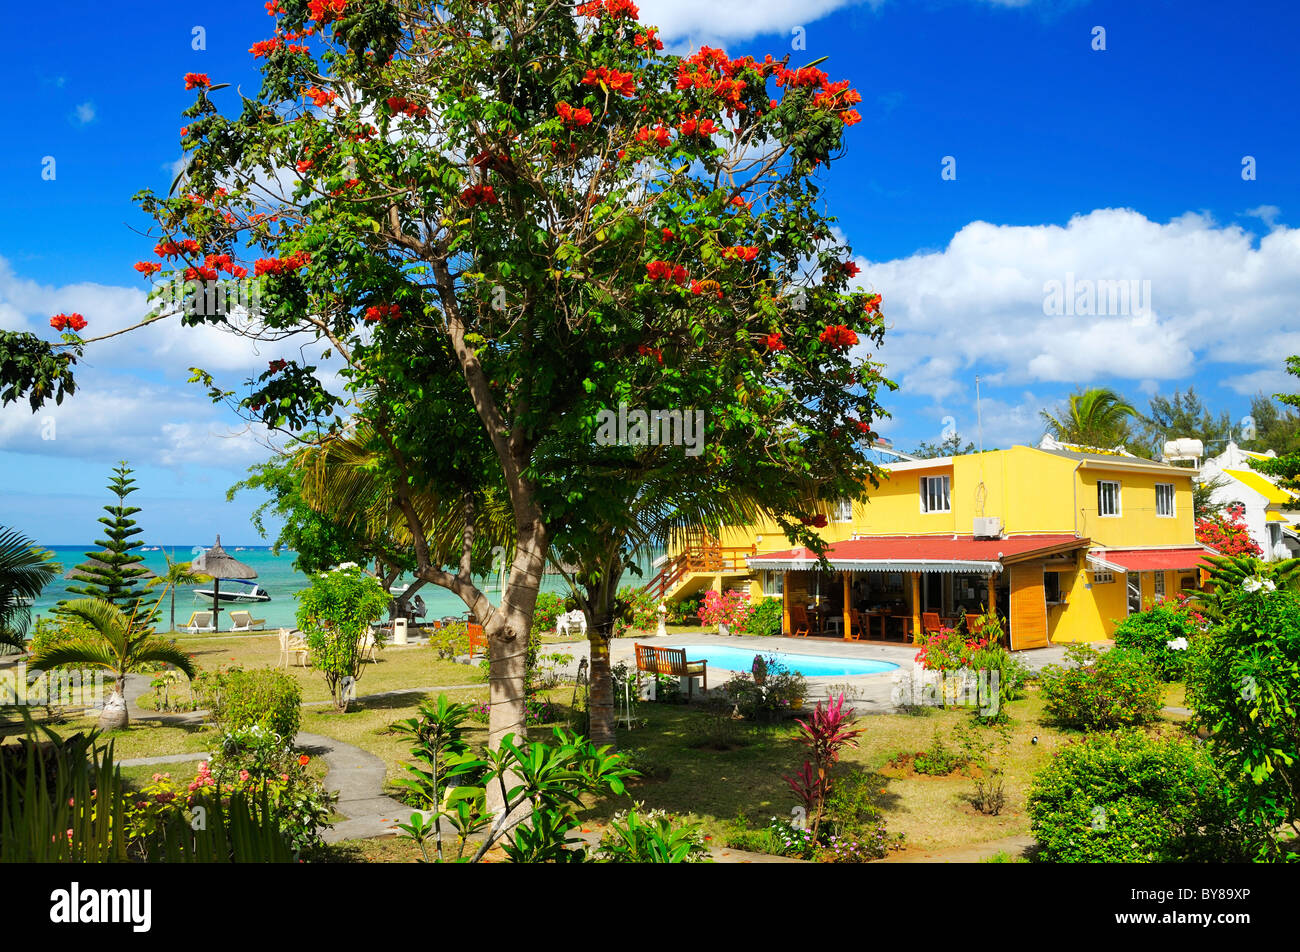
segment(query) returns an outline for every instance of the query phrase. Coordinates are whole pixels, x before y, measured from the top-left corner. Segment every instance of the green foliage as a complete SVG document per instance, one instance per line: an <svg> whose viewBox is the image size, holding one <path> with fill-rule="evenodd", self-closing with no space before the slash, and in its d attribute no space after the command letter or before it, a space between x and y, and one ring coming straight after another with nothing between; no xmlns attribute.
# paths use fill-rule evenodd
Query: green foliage
<svg viewBox="0 0 1300 952"><path fill-rule="evenodd" d="M816 859L818 848L811 831L804 826L778 817L772 817L766 827L757 830L749 828L744 817L738 817L735 823L727 832L725 842L727 847L744 851L809 860Z"/></svg>
<svg viewBox="0 0 1300 952"><path fill-rule="evenodd" d="M1209 756L1192 741L1178 736L1149 738L1138 731L1091 735L1062 749L1034 779L1027 801L1032 830L1046 862L1164 862L1234 858L1239 842L1223 807L1220 776Z"/></svg>
<svg viewBox="0 0 1300 952"><path fill-rule="evenodd" d="M764 685L758 685L751 672L738 672L724 685L723 690L741 716L747 720L759 722L771 722L785 718L807 695L806 679L800 672L791 670L774 656L768 656L764 659L767 671Z"/></svg>
<svg viewBox="0 0 1300 952"><path fill-rule="evenodd" d="M140 511L140 507L126 505L126 498L138 489L126 463L122 461L115 470L107 488L116 498L116 502L103 507L107 515L98 519L106 528L105 538L94 540L102 551L85 553L88 561L75 567L81 584L66 587L69 593L92 598L101 598L130 613L144 596L143 581L149 571L141 566L144 556L135 551L143 545L142 541L132 538L143 531L132 517ZM59 605L60 612L67 609L67 601Z"/></svg>
<svg viewBox="0 0 1300 952"><path fill-rule="evenodd" d="M566 611L564 600L558 594L550 592L539 592L534 610L531 629L531 634L535 637L554 633L559 616Z"/></svg>
<svg viewBox="0 0 1300 952"><path fill-rule="evenodd" d="M1157 719L1163 700L1164 688L1151 662L1140 651L1116 647L1102 654L1087 644L1079 643L1067 649L1067 666L1048 665L1040 674L1046 713L1060 725L1090 731L1098 731L1150 723Z"/></svg>
<svg viewBox="0 0 1300 952"><path fill-rule="evenodd" d="M703 594L689 596L667 603L668 613L667 623L677 625L685 624L688 618L698 618L703 601Z"/></svg>
<svg viewBox="0 0 1300 952"><path fill-rule="evenodd" d="M1233 555L1229 556L1207 556L1204 560L1208 565L1208 590L1194 594L1195 603L1210 621L1221 621L1224 617L1223 601L1241 588L1248 579L1266 581L1277 588L1300 589L1300 559L1295 558L1272 562L1265 562L1256 557L1248 555Z"/></svg>
<svg viewBox="0 0 1300 952"><path fill-rule="evenodd" d="M1110 449L1131 441L1129 421L1140 418L1135 408L1116 392L1106 388L1093 388L1074 392L1069 396L1065 410L1056 416L1043 410L1040 415L1054 438L1060 441L1098 449Z"/></svg>
<svg viewBox="0 0 1300 952"><path fill-rule="evenodd" d="M1266 474L1278 477L1281 485L1292 490L1300 490L1300 447L1296 447L1296 415L1291 411L1283 418L1270 406L1275 412L1261 414L1266 423L1275 424L1277 431L1289 431L1286 435L1290 437L1291 446L1265 447L1276 450L1280 455L1266 460L1250 460L1251 467ZM1300 408L1300 394L1274 394L1275 399L1293 409ZM1286 362L1288 375L1300 377L1300 356L1289 356ZM1252 411L1257 407L1253 402Z"/></svg>
<svg viewBox="0 0 1300 952"><path fill-rule="evenodd" d="M297 680L284 672L270 668L232 671L224 675L213 713L216 725L223 731L230 732L256 725L290 742L298 732L301 715L301 689Z"/></svg>
<svg viewBox="0 0 1300 952"><path fill-rule="evenodd" d="M64 396L74 394L76 387L72 369L81 353L81 344L69 342L76 341L76 335L66 333L64 344L54 345L41 339L30 333L0 330L0 407L26 397L33 413L40 409L52 397L56 404L61 404ZM68 349L56 351L56 347Z"/></svg>
<svg viewBox="0 0 1300 952"><path fill-rule="evenodd" d="M619 588L616 601L616 615L614 627L614 637L623 637L631 630L648 631L653 632L657 626L657 610L659 602L655 595L646 589L627 586Z"/></svg>
<svg viewBox="0 0 1300 952"><path fill-rule="evenodd" d="M7 647L23 650L30 616L27 600L37 598L48 583L55 578L60 569L51 552L41 550L29 539L12 529L0 525L0 653Z"/></svg>
<svg viewBox="0 0 1300 952"><path fill-rule="evenodd" d="M616 813L604 833L596 850L596 856L600 861L618 863L696 863L709 861L702 827L697 824L676 824L672 816L661 810L646 810L641 803L632 810Z"/></svg>
<svg viewBox="0 0 1300 952"><path fill-rule="evenodd" d="M1241 588L1223 592L1224 620L1196 643L1189 661L1187 697L1197 724L1210 731L1210 747L1217 762L1234 782L1229 789L1232 811L1252 830L1260 858L1277 859L1283 852L1281 828L1295 833L1300 802L1300 694L1300 593L1279 588L1271 591L1262 586L1252 592Z"/></svg>
<svg viewBox="0 0 1300 952"><path fill-rule="evenodd" d="M885 857L891 850L902 849L904 834L890 834L879 805L879 797L883 789L883 779L872 771L859 770L837 779L826 801L826 826L821 836L823 843L820 856L830 862L864 862Z"/></svg>
<svg viewBox="0 0 1300 952"><path fill-rule="evenodd" d="M1156 602L1143 611L1130 614L1119 622L1113 636L1116 647L1134 649L1145 656L1161 679L1167 682L1180 681L1183 677L1189 646L1202 629L1198 618L1185 601L1175 597ZM1170 641L1180 646L1171 648Z"/></svg>
<svg viewBox="0 0 1300 952"><path fill-rule="evenodd" d="M312 666L323 672L337 711L346 711L355 685L362 675L363 656L363 640L369 632L381 644L381 629L370 629L370 623L381 618L391 598L378 580L358 567L352 566L314 575L310 587L298 593L297 623L311 649Z"/></svg>
<svg viewBox="0 0 1300 952"><path fill-rule="evenodd" d="M781 598L770 597L761 599L755 604L748 620L748 624L745 634L757 636L774 636L782 633L783 619L783 607Z"/></svg>

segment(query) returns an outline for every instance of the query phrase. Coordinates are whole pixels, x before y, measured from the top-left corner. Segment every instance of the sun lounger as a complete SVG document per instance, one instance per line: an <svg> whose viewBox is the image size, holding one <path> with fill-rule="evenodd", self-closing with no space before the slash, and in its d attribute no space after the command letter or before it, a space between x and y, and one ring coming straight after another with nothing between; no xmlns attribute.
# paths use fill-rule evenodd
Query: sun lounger
<svg viewBox="0 0 1300 952"><path fill-rule="evenodd" d="M230 631L250 631L256 628L261 628L265 625L266 619L253 619L249 611L239 611L230 611L231 627Z"/></svg>
<svg viewBox="0 0 1300 952"><path fill-rule="evenodd" d="M215 631L215 627L213 623L213 612L209 611L194 611L188 622L183 626L182 630L188 633L209 632Z"/></svg>

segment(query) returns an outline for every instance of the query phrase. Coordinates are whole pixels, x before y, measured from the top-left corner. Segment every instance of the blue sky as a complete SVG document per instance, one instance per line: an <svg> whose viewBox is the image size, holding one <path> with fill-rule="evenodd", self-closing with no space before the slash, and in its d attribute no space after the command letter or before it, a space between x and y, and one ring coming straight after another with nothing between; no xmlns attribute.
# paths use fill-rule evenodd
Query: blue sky
<svg viewBox="0 0 1300 952"><path fill-rule="evenodd" d="M655 0L641 4L643 22L658 22L675 49L706 42L739 53L782 55L803 37L794 64L826 56L832 78L849 77L865 98L847 152L826 178L828 204L864 268L859 280L883 293L891 329L882 355L902 390L887 401L894 416L881 429L903 448L940 437L949 417L964 434L975 436L974 377L980 374L985 444L1035 441L1042 434L1037 409L1054 406L1076 385L1110 384L1138 401L1194 384L1214 408L1245 415L1252 392L1290 389L1282 359L1300 351L1300 326L1292 309L1300 288L1300 231L1294 230L1300 165L1294 42L1300 16L1282 3L887 0L857 4L826 0ZM58 310L79 310L102 329L142 312L144 284L130 268L153 245L129 197L143 187L167 188L173 175L187 70L256 88L250 44L270 34L261 0L234 0L201 13L161 3L84 4L20 5L5 16L9 35L22 38L0 62L0 116L7 139L0 166L0 328L39 328ZM234 339L155 330L90 353L77 397L35 420L21 405L0 409L0 524L17 525L51 545L89 540L110 465L124 457L138 468L146 539L189 546L217 533L234 545L258 541L246 518L256 498L224 503L224 490L268 450L185 380L197 364L236 384L267 358ZM1043 284L1071 275L1078 281L1150 281L1149 312L1076 317L1043 315ZM940 178L945 155L955 159L956 180ZM46 155L56 162L55 181L40 178ZM1242 178L1244 156L1255 157L1256 179ZM41 439L42 419L55 419L56 438ZM206 50L191 48L195 26L205 29ZM1105 51L1091 49L1097 26L1105 28Z"/></svg>

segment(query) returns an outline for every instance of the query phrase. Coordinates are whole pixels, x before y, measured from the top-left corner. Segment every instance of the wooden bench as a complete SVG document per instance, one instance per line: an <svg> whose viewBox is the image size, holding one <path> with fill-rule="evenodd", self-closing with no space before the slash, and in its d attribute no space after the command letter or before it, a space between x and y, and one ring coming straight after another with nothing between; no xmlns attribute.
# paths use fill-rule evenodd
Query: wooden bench
<svg viewBox="0 0 1300 952"><path fill-rule="evenodd" d="M640 676L642 672L650 674L672 676L687 679L688 697L693 696L693 683L695 678L702 679L702 689L707 691L707 662L703 660L697 661L688 661L684 649L678 648L659 647L635 644L638 690L640 685Z"/></svg>

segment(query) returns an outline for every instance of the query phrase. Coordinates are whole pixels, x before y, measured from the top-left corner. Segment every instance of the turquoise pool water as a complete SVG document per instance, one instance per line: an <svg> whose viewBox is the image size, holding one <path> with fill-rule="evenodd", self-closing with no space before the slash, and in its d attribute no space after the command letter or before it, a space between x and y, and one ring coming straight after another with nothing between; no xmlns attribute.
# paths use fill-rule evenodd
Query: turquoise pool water
<svg viewBox="0 0 1300 952"><path fill-rule="evenodd" d="M808 677L874 674L895 670L899 665L885 661L787 653L778 651L762 651L765 657L775 656L779 662ZM713 645L672 645L685 648L687 661L705 659L710 665L732 671L750 671L756 650Z"/></svg>

